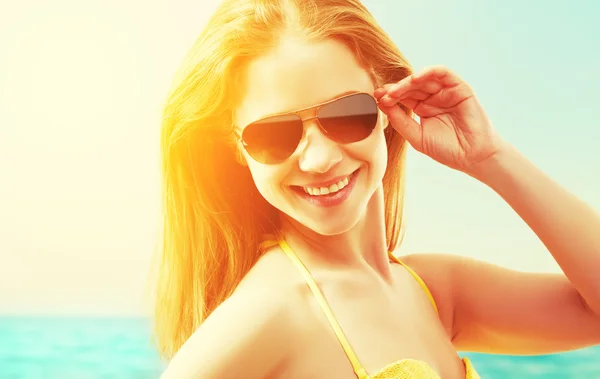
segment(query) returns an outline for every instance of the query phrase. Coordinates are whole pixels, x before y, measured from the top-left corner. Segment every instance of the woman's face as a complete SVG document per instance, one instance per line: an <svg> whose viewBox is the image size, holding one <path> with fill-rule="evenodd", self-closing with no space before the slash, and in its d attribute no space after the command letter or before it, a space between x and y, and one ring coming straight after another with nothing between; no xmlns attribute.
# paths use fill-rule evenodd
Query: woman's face
<svg viewBox="0 0 600 379"><path fill-rule="evenodd" d="M314 109L300 113L304 123L304 134L293 154L282 162L264 164L254 159L240 146L257 188L267 201L290 218L321 235L333 235L343 233L360 221L374 192L379 188L386 169L387 151L383 130L387 124L386 116L376 108L378 114L376 127L369 136L361 141L345 144L336 142L327 137L319 127ZM235 112L236 124L240 134L248 124L271 115L303 109L337 98L348 92L365 92L372 95L375 89L369 73L359 65L352 52L343 44L332 39L317 43L306 43L295 40L285 40L276 51L253 61L248 68L247 91Z"/></svg>

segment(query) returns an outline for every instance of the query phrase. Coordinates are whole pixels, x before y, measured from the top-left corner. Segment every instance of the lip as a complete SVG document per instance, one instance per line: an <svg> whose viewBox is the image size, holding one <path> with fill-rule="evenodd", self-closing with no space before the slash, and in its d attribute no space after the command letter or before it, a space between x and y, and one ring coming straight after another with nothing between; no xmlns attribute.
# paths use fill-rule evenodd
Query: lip
<svg viewBox="0 0 600 379"><path fill-rule="evenodd" d="M303 185L298 187L310 187L315 188L328 187L339 182L341 180L349 176L353 175L356 171L356 170L352 172L352 173L344 175L334 177L331 179L325 181L319 182L315 182L308 184Z"/></svg>
<svg viewBox="0 0 600 379"><path fill-rule="evenodd" d="M307 193L303 189L299 187L294 188L295 193L301 198L307 201L311 204L319 207L326 208L330 208L342 204L351 194L356 183L360 170L356 170L350 175L350 179L348 185L341 190L333 194L314 196Z"/></svg>

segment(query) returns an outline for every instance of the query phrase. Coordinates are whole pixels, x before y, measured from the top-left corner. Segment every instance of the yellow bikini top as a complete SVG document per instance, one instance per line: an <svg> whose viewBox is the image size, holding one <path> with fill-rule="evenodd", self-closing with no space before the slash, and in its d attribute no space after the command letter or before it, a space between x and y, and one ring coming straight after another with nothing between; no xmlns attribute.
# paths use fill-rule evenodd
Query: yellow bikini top
<svg viewBox="0 0 600 379"><path fill-rule="evenodd" d="M320 306L325 314L341 345L352 365L355 373L358 379L441 379L437 372L425 362L412 359L402 359L388 365L373 374L369 375L361 364L353 350L314 279L308 270L289 246L284 239L272 240L263 242L262 247L272 246L278 244L289 258L293 261L302 274ZM403 263L396 257L389 252L389 256L392 261L400 264L413 276L423 289L437 312L437 307L432 295L425 283L412 269ZM463 360L465 366L466 374L465 379L481 379L473 367L469 359L465 357Z"/></svg>

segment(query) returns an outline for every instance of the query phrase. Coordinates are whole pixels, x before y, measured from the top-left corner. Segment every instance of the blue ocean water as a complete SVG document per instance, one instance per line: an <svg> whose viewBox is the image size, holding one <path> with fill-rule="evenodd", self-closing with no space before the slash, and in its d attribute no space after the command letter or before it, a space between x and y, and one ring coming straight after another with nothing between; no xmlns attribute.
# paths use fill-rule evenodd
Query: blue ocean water
<svg viewBox="0 0 600 379"><path fill-rule="evenodd" d="M157 379L164 368L150 341L150 327L147 319L125 318L66 318L0 317L0 379ZM471 358L482 378L497 379L531 379L535 378L588 379L600 378L600 346L560 354L530 357L519 357L479 354L462 354Z"/></svg>
<svg viewBox="0 0 600 379"><path fill-rule="evenodd" d="M0 379L155 379L159 377L163 366L150 340L150 325L146 319L132 318L57 318L25 317L0 317Z"/></svg>

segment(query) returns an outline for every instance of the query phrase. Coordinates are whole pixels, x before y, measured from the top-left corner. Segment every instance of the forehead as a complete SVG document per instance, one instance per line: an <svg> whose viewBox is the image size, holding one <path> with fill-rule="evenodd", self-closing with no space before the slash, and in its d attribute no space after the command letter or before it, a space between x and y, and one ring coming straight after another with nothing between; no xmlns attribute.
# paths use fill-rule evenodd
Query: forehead
<svg viewBox="0 0 600 379"><path fill-rule="evenodd" d="M241 127L268 115L305 108L331 99L352 91L373 93L374 88L370 75L358 62L350 49L340 42L333 40L327 40L319 42L305 42L287 39L272 53L254 60L249 64L247 72L246 91L235 113L237 124Z"/></svg>

